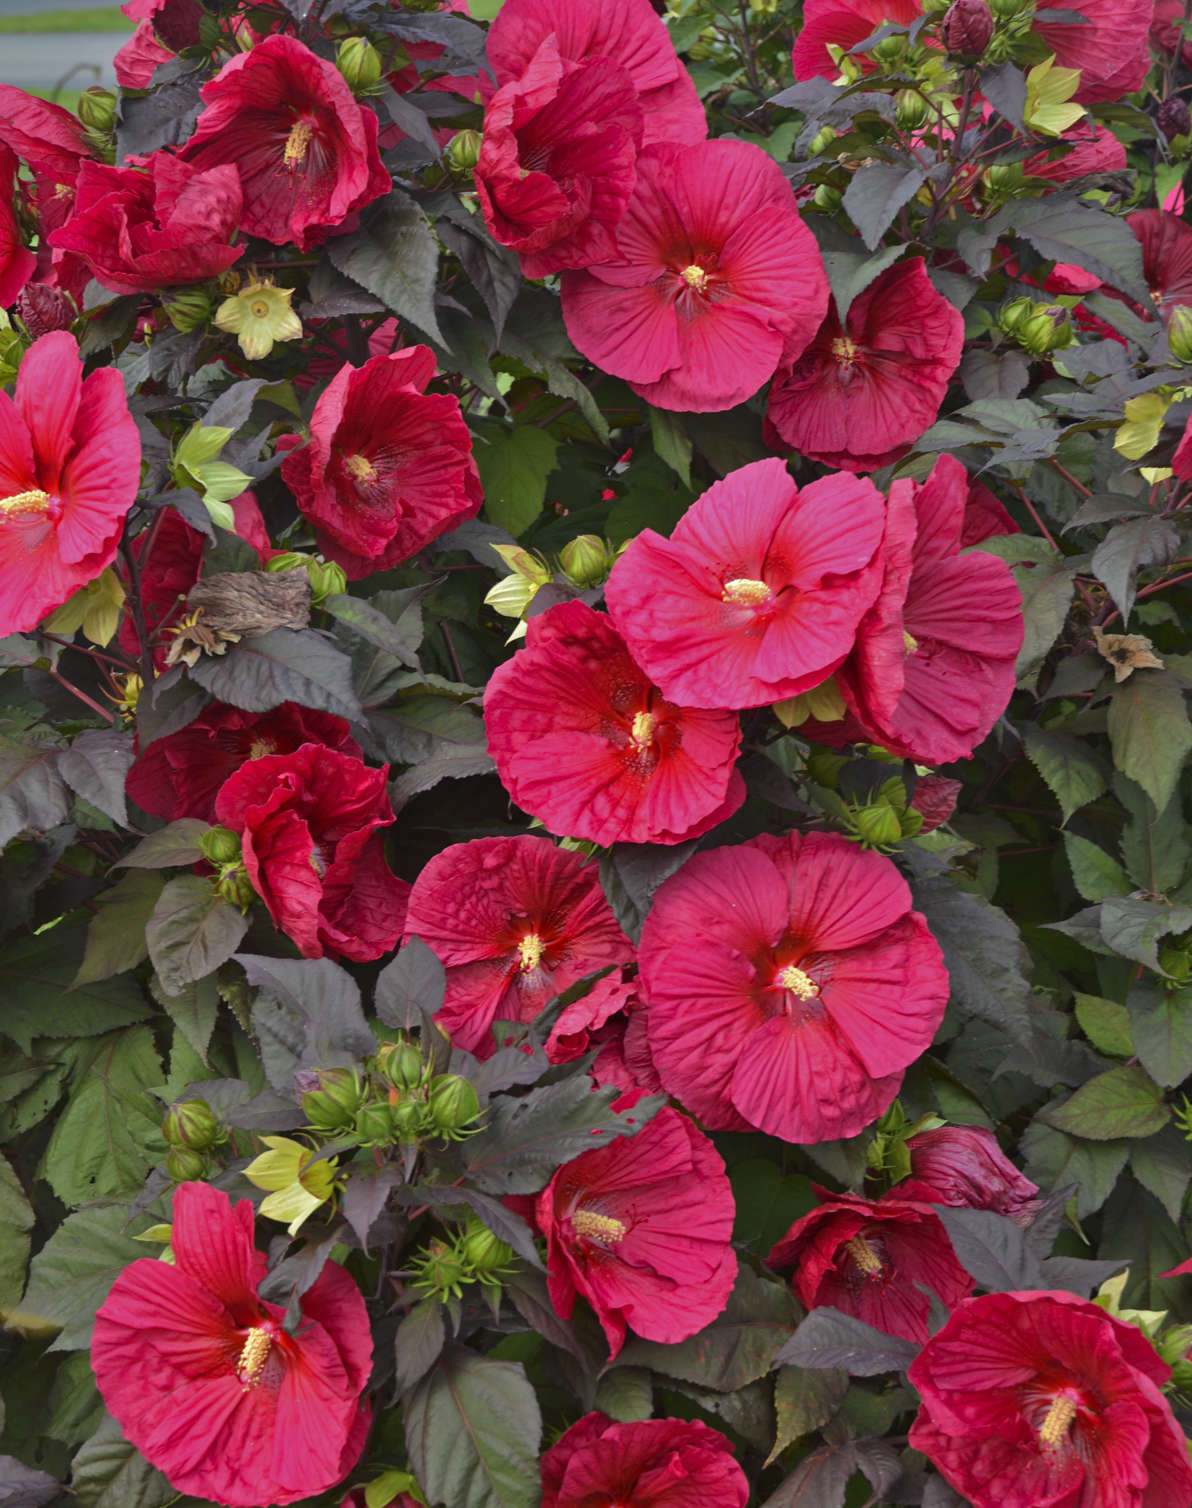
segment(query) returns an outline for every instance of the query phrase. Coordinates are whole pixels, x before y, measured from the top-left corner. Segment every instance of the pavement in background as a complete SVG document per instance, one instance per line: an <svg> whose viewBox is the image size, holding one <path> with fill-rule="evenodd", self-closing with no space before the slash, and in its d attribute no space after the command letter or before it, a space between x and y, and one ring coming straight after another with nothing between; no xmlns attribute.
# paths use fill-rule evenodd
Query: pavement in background
<svg viewBox="0 0 1192 1508"><path fill-rule="evenodd" d="M61 33L57 34L5 34L0 37L0 82L26 89L48 90L56 86L77 90L98 84L114 89L116 83L112 60L127 38L119 33ZM28 13L28 0L0 0L0 14ZM56 8L65 7L71 0L54 0Z"/></svg>

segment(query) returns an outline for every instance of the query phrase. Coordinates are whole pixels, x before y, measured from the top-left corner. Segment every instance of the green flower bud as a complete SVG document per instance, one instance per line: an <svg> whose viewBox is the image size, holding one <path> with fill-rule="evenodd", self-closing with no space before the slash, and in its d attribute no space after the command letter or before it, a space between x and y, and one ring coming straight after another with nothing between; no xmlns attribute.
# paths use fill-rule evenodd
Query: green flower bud
<svg viewBox="0 0 1192 1508"><path fill-rule="evenodd" d="M1172 1364L1172 1370L1171 1381L1177 1391L1186 1395L1192 1394L1192 1362L1184 1360Z"/></svg>
<svg viewBox="0 0 1192 1508"><path fill-rule="evenodd" d="M476 1091L467 1080L457 1075L450 1074L437 1077L431 1083L427 1106L430 1123L439 1134L450 1139L456 1139L478 1116L480 1107Z"/></svg>
<svg viewBox="0 0 1192 1508"><path fill-rule="evenodd" d="M1178 984L1185 984L1192 975L1192 959L1184 948L1167 946L1159 949L1159 965L1163 972Z"/></svg>
<svg viewBox="0 0 1192 1508"><path fill-rule="evenodd" d="M416 1259L411 1265L415 1275L411 1286L444 1299L461 1297L463 1286L472 1280L472 1276L457 1250L443 1241L435 1240L430 1242L421 1257Z"/></svg>
<svg viewBox="0 0 1192 1508"><path fill-rule="evenodd" d="M699 35L696 41L687 48L687 55L691 61L697 62L706 60L712 56L716 39L715 29L705 28Z"/></svg>
<svg viewBox="0 0 1192 1508"><path fill-rule="evenodd" d="M355 96L364 96L376 91L382 72L381 59L375 47L365 37L353 36L343 41L338 47L336 55L336 66Z"/></svg>
<svg viewBox="0 0 1192 1508"><path fill-rule="evenodd" d="M172 1147L198 1152L208 1149L225 1138L219 1120L206 1102L198 1098L173 1104L167 1112L162 1123L162 1135Z"/></svg>
<svg viewBox="0 0 1192 1508"><path fill-rule="evenodd" d="M217 825L201 835L198 842L201 851L206 859L214 865L223 865L237 863L241 857L241 839L234 831Z"/></svg>
<svg viewBox="0 0 1192 1508"><path fill-rule="evenodd" d="M849 762L848 757L823 747L814 747L807 758L807 771L810 778L815 784L830 790L837 789L840 772Z"/></svg>
<svg viewBox="0 0 1192 1508"><path fill-rule="evenodd" d="M198 1151L182 1147L171 1147L166 1159L166 1170L170 1178L177 1183L200 1180L205 1176L207 1166L205 1157Z"/></svg>
<svg viewBox="0 0 1192 1508"><path fill-rule="evenodd" d="M1173 308L1167 330L1168 345L1173 357L1182 364L1192 363L1192 306L1180 304Z"/></svg>
<svg viewBox="0 0 1192 1508"><path fill-rule="evenodd" d="M0 330L0 385L7 386L15 377L24 353L25 347L20 335L16 330L10 328Z"/></svg>
<svg viewBox="0 0 1192 1508"><path fill-rule="evenodd" d="M241 865L233 865L225 868L216 881L214 889L219 896L243 911L247 911L256 898L256 893L246 869Z"/></svg>
<svg viewBox="0 0 1192 1508"><path fill-rule="evenodd" d="M851 836L865 848L881 848L895 845L902 836L899 814L888 805L883 803L860 808L852 812L850 822Z"/></svg>
<svg viewBox="0 0 1192 1508"><path fill-rule="evenodd" d="M564 572L573 583L582 588L595 586L607 579L612 563L612 554L603 540L593 534L584 534L573 539L560 551L560 564Z"/></svg>
<svg viewBox="0 0 1192 1508"><path fill-rule="evenodd" d="M385 1100L374 1100L359 1108L355 1116L355 1133L363 1144L370 1145L390 1145L394 1139L394 1130L392 1114L394 1108Z"/></svg>
<svg viewBox="0 0 1192 1508"><path fill-rule="evenodd" d="M992 193L1007 195L1014 194L1024 183L1024 175L1020 162L1011 164L994 164L984 171L983 178L987 189Z"/></svg>
<svg viewBox="0 0 1192 1508"><path fill-rule="evenodd" d="M772 14L776 13L777 9L778 0L749 0L750 9L756 14Z"/></svg>
<svg viewBox="0 0 1192 1508"><path fill-rule="evenodd" d="M475 168L479 160L482 143L482 133L473 129L464 129L457 132L450 140L445 150L445 157L450 166L458 172L470 172Z"/></svg>
<svg viewBox="0 0 1192 1508"><path fill-rule="evenodd" d="M500 1271L508 1269L513 1257L512 1248L480 1222L470 1224L458 1247L461 1258L474 1270L480 1280L484 1281L484 1275L493 1275Z"/></svg>
<svg viewBox="0 0 1192 1508"><path fill-rule="evenodd" d="M264 568L267 573L275 573L298 569L306 569L307 565L311 558L298 552L292 551L287 551L271 556L267 561Z"/></svg>
<svg viewBox="0 0 1192 1508"><path fill-rule="evenodd" d="M824 126L813 138L806 152L809 158L818 156L827 152L837 138L837 132L830 126Z"/></svg>
<svg viewBox="0 0 1192 1508"><path fill-rule="evenodd" d="M211 318L215 307L213 298L204 290L196 288L178 294L163 302L163 308L172 325L183 334L206 327Z"/></svg>
<svg viewBox="0 0 1192 1508"><path fill-rule="evenodd" d="M102 87L92 86L81 93L77 107L78 117L87 128L98 135L105 135L114 127L117 104L116 96L110 91Z"/></svg>
<svg viewBox="0 0 1192 1508"><path fill-rule="evenodd" d="M402 1041L384 1044L379 1048L376 1056L378 1068L388 1081L398 1088L417 1089L422 1083L426 1072L420 1049L410 1042Z"/></svg>
<svg viewBox="0 0 1192 1508"><path fill-rule="evenodd" d="M311 585L311 600L314 607L321 607L328 596L345 593L347 585L347 579L344 569L336 563L326 561L321 558L306 561L306 569Z"/></svg>
<svg viewBox="0 0 1192 1508"><path fill-rule="evenodd" d="M1186 1361L1192 1348L1192 1325L1179 1325L1170 1329L1156 1341L1156 1347L1162 1359L1173 1367L1178 1363Z"/></svg>
<svg viewBox="0 0 1192 1508"><path fill-rule="evenodd" d="M931 114L929 102L917 90L905 89L897 92L895 96L896 108L896 123L904 131L915 130L923 126Z"/></svg>
<svg viewBox="0 0 1192 1508"><path fill-rule="evenodd" d="M418 1141L427 1129L428 1114L426 1105L416 1100L408 1099L390 1107L391 1123L395 1137L402 1145L412 1145Z"/></svg>
<svg viewBox="0 0 1192 1508"><path fill-rule="evenodd" d="M825 183L817 186L813 197L813 201L817 208L829 214L834 213L840 208L843 196L842 191L831 184Z"/></svg>
<svg viewBox="0 0 1192 1508"><path fill-rule="evenodd" d="M1027 350L1035 355L1042 355L1064 348L1072 342L1074 333L1068 319L1068 311L1060 305L1035 305L1035 312L1021 322L1015 332L1015 338Z"/></svg>
<svg viewBox="0 0 1192 1508"><path fill-rule="evenodd" d="M1026 319L1030 318L1037 307L1034 301L1028 298L1018 298L1006 305L998 314L997 321L999 328L1007 334L1016 334L1019 328Z"/></svg>
<svg viewBox="0 0 1192 1508"><path fill-rule="evenodd" d="M353 1127L357 1113L367 1092L355 1071L349 1068L330 1068L303 1072L299 1087L304 1090L301 1101L303 1110L310 1125L317 1130L332 1132L347 1131Z"/></svg>

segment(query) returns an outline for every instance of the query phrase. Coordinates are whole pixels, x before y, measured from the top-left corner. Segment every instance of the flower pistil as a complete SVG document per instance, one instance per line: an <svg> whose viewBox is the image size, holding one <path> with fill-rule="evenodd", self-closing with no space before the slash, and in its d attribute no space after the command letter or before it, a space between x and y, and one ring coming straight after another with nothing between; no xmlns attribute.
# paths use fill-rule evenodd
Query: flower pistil
<svg viewBox="0 0 1192 1508"><path fill-rule="evenodd" d="M236 1369L237 1375L246 1390L259 1384L264 1368L272 1347L272 1331L267 1325L258 1325L249 1330L240 1353Z"/></svg>

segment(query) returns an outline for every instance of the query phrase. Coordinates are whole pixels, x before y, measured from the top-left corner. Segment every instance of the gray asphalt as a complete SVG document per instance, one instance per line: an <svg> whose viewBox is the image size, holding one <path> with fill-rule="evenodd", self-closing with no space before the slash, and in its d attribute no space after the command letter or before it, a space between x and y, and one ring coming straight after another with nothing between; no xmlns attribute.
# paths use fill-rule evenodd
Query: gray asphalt
<svg viewBox="0 0 1192 1508"><path fill-rule="evenodd" d="M127 37L118 33L22 34L0 34L0 82L28 89L50 89L57 85L70 89L83 89L95 84L116 87L112 59ZM13 4L13 12L28 13L28 0L19 0L19 12ZM4 0L0 0L0 13L10 12Z"/></svg>

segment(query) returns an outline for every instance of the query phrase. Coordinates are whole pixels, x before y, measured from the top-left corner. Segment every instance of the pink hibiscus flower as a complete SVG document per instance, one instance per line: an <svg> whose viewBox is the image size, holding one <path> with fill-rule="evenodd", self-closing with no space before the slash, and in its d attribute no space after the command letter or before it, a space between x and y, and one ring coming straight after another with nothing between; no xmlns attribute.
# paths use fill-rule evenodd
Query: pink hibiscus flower
<svg viewBox="0 0 1192 1508"><path fill-rule="evenodd" d="M597 1411L581 1418L542 1456L543 1508L594 1508L594 1504L616 1504L624 1508L746 1508L749 1484L727 1439L701 1422L666 1418L618 1424Z"/></svg>
<svg viewBox="0 0 1192 1508"><path fill-rule="evenodd" d="M847 52L887 22L907 27L921 15L920 0L805 0L802 22L792 53L792 67L797 81L819 76L835 78L840 71L829 50L832 45ZM863 55L859 60L863 68L873 66Z"/></svg>
<svg viewBox="0 0 1192 1508"><path fill-rule="evenodd" d="M651 1052L663 1086L712 1130L758 1129L791 1142L810 1143L855 1135L888 1108L901 1082L903 1070L927 1049L943 1016L950 986L942 957L922 915L912 910L909 888L892 862L875 852L860 851L839 835L813 834L757 837L745 844L697 854L660 887L640 938L639 961Z"/></svg>
<svg viewBox="0 0 1192 1508"><path fill-rule="evenodd" d="M515 802L554 832L607 845L618 842L675 844L705 833L734 812L744 799L744 783L734 768L740 741L739 723L731 712L686 709L665 700L631 656L610 620L578 601L557 605L529 621L525 647L493 672L485 694L484 711L489 747L502 782Z"/></svg>
<svg viewBox="0 0 1192 1508"><path fill-rule="evenodd" d="M1136 211L1126 218L1142 249L1143 275L1150 290L1154 308L1143 313L1158 315L1166 325L1175 306L1192 304L1192 227L1177 215L1158 209Z"/></svg>
<svg viewBox="0 0 1192 1508"><path fill-rule="evenodd" d="M1082 24L1036 20L1031 28L1055 55L1059 66L1080 69L1081 80L1073 99L1082 104L1116 101L1142 87L1151 64L1149 36L1154 10L1154 0L1076 0L1070 8L1084 18Z"/></svg>

